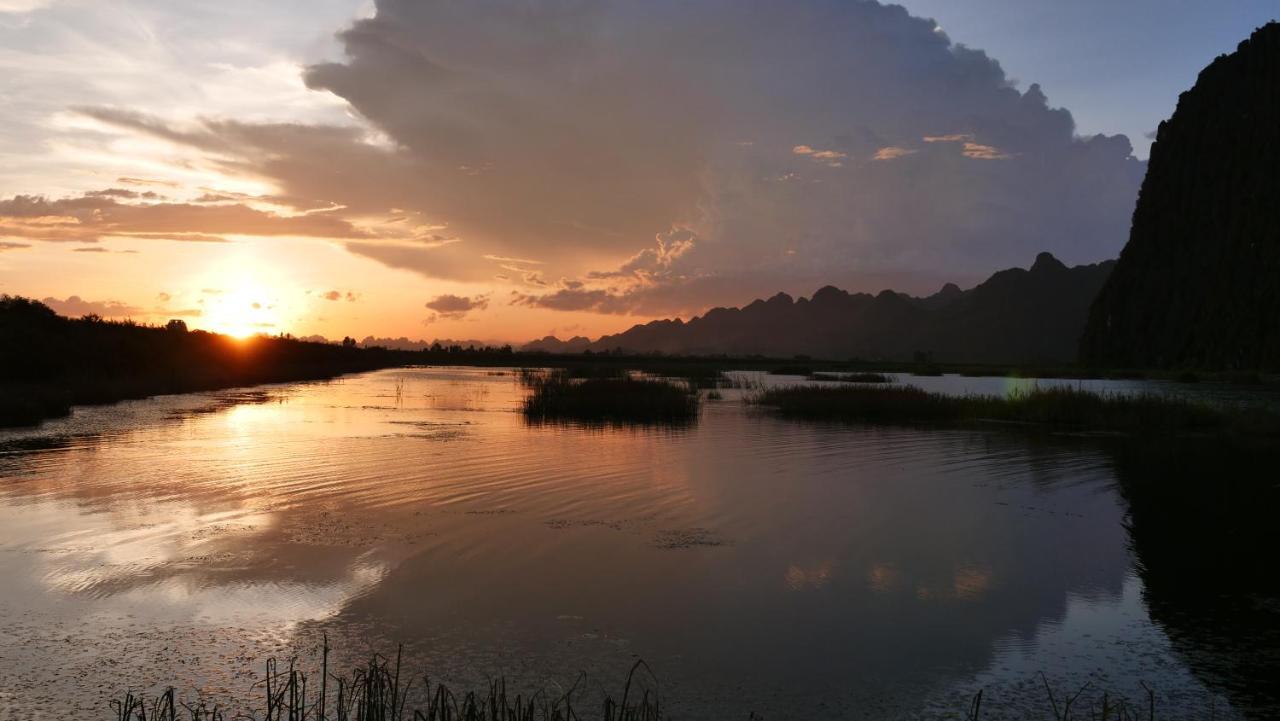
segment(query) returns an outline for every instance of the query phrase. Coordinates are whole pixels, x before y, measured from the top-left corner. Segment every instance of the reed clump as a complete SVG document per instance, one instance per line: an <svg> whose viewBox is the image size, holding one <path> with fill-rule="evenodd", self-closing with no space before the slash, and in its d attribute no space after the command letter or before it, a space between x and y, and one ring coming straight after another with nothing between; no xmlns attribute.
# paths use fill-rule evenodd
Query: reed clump
<svg viewBox="0 0 1280 721"><path fill-rule="evenodd" d="M128 693L110 703L115 721L225 721L262 718L266 721L517 721L572 721L595 718L605 721L660 721L665 718L653 677L644 661L636 661L627 677L619 700L604 694L597 714L582 711L574 704L576 686L561 694L538 692L527 695L510 693L503 678L490 682L487 691L459 694L426 676L415 678L402 673L400 652L393 661L376 653L365 665L344 676L329 672L329 648L326 642L319 675L305 673L292 660L283 670L275 659L268 660L265 680L255 687L262 697L253 712L227 710L201 702L185 703L178 700L172 687L155 697Z"/></svg>
<svg viewBox="0 0 1280 721"><path fill-rule="evenodd" d="M578 690L585 676L565 692L512 693L503 677L489 682L486 690L459 693L425 675L415 676L403 672L401 651L393 660L377 654L348 674L331 673L327 640L320 668L309 674L293 660L283 667L274 657L266 662L266 677L252 688L258 699L246 701L256 708L231 710L199 700L190 703L180 700L172 686L156 696L129 692L109 702L114 721L235 721L241 719L271 721L589 721L661 721L667 718L657 679L644 661L634 662L617 697L599 690L591 694ZM1090 695L1091 681L1072 692L1055 690L1043 673L1039 674L1046 694L1043 710L1056 721L1154 721L1166 718L1219 720L1215 705L1210 704L1207 713L1192 713L1185 709L1173 709L1173 716L1158 712L1155 690L1141 681L1145 699L1132 700L1106 693ZM957 708L944 717L970 721L1009 716L997 705L994 717L981 689L970 698L965 708ZM722 709L721 717L763 721L756 713ZM1221 719L1236 718L1238 714L1224 713Z"/></svg>
<svg viewBox="0 0 1280 721"><path fill-rule="evenodd" d="M822 381L832 381L856 383L878 383L883 384L896 382L896 377L878 372L856 372L839 374L835 373L814 372L809 375L809 380Z"/></svg>
<svg viewBox="0 0 1280 721"><path fill-rule="evenodd" d="M692 423L697 417L700 400L692 384L680 384L658 379L629 377L574 379L560 373L550 373L540 376L530 376L521 380L533 390L523 403L523 413L528 420L536 422L574 421L595 424L661 424L676 425Z"/></svg>
<svg viewBox="0 0 1280 721"><path fill-rule="evenodd" d="M639 367L642 372L654 377L673 379L681 379L697 388L712 389L723 387L728 381L722 369L713 365L699 364L654 364L650 363Z"/></svg>
<svg viewBox="0 0 1280 721"><path fill-rule="evenodd" d="M770 368L766 371L771 375L786 375L809 376L814 373L813 367L808 365L783 365Z"/></svg>
<svg viewBox="0 0 1280 721"><path fill-rule="evenodd" d="M1280 439L1280 415L1267 409L1216 407L1179 398L1152 394L1118 394L1096 393L1073 387L1037 388L1004 396L969 395L955 396L926 391L914 386L891 385L885 386L851 384L836 386L807 385L766 389L748 400L753 403L792 417L890 424L960 424L993 423L1140 434L1169 433L1216 433Z"/></svg>

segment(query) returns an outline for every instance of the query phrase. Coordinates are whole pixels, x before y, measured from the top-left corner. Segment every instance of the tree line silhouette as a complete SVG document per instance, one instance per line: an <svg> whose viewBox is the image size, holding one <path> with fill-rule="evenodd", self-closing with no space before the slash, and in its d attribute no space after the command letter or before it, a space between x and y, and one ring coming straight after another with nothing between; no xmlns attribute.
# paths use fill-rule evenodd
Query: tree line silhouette
<svg viewBox="0 0 1280 721"><path fill-rule="evenodd" d="M0 426L25 425L68 414L72 405L106 403L161 394L188 392L275 382L328 379L341 374L393 366L436 362L467 363L497 362L512 355L510 347L435 347L420 351L405 351L376 347L360 347L352 338L336 344L297 339L287 334L243 339L188 328L185 322L175 319L163 325L145 325L130 320L111 321L92 314L76 319L60 316L47 306L33 299L4 295L0 297Z"/></svg>

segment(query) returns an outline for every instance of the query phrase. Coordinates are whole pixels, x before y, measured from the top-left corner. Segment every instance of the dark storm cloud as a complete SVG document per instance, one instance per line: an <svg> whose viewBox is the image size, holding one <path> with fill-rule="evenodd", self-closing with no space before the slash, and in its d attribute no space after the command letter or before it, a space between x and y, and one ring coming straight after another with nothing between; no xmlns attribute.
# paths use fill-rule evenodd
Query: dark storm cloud
<svg viewBox="0 0 1280 721"><path fill-rule="evenodd" d="M1111 257L1122 245L1143 166L1124 137L1077 138L1069 112L1051 108L1038 85L1019 93L993 58L950 42L930 21L910 17L902 8L861 1L608 3L422 2L379 0L376 15L342 34L348 61L312 67L308 84L337 93L400 145L420 173L432 211L464 236L501 238L514 251L545 257L627 250L640 254L616 269L597 269L597 276L637 275L637 283L686 283L708 275L754 273L773 267L779 275L882 273L909 269L970 274L1024 262L1038 250L1049 250L1072 263ZM608 289L557 290L542 307L617 307ZM673 257L664 243L645 249L637 240L674 225L697 235Z"/></svg>
<svg viewBox="0 0 1280 721"><path fill-rule="evenodd" d="M546 294L517 296L519 303L536 307L643 313L734 300L732 278L772 278L775 288L814 278L862 289L871 279L912 274L918 278L973 277L1026 262L1043 249L1072 264L1115 256L1123 243L1143 169L1125 136L1076 137L1070 112L1050 106L1039 86L1017 90L994 59L953 42L931 22L869 0L720 0L626 3L597 0L447 2L443 0L377 0L376 14L341 33L347 59L308 69L307 84L345 98L382 136L372 138L360 128L208 120L182 128L120 109L83 109L100 120L213 153L224 170L272 179L293 207L336 206L329 223L379 216L387 225L347 244L350 251L431 277L478 281L493 277L492 259L539 258L540 266L503 263L509 282L551 288ZM580 278L577 288L546 279Z"/></svg>

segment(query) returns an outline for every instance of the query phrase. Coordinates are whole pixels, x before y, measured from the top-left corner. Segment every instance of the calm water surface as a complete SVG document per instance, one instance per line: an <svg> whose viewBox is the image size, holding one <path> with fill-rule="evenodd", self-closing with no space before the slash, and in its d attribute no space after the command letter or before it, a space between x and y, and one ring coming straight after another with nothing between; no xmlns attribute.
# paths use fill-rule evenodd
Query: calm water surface
<svg viewBox="0 0 1280 721"><path fill-rule="evenodd" d="M1162 703L1230 711L1230 701L1148 615L1109 455L1083 440L1040 441L997 433L825 426L777 420L744 406L739 390L705 403L700 423L686 430L528 426L517 410L525 391L508 371L434 368L381 371L333 382L170 397L85 409L36 429L0 432L0 716L17 719L75 711L106 719L108 699L119 690L175 685L223 699L246 697L268 654L311 656L325 632L346 663L404 642L407 666L465 686L502 674L521 687L567 688L584 672L583 694L616 689L637 657L654 668L671 711L681 718L907 717L955 715L981 687L992 717L1050 717L1038 672L1066 691L1084 683L1137 697L1139 679L1156 688Z"/></svg>

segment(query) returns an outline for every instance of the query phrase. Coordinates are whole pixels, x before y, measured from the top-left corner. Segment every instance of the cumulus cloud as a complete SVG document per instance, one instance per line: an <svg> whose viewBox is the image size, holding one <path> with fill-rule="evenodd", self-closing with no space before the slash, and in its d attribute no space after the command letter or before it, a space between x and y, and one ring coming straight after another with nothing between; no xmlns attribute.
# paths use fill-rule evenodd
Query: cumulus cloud
<svg viewBox="0 0 1280 721"><path fill-rule="evenodd" d="M116 300L96 301L88 301L75 294L64 299L47 297L40 301L61 315L71 317L79 317L87 315L96 315L106 318L125 318L142 314L143 309Z"/></svg>
<svg viewBox="0 0 1280 721"><path fill-rule="evenodd" d="M434 312L427 322L433 322L438 319L460 320L473 311L483 310L488 307L488 296L469 297L450 294L442 294L427 302L424 306Z"/></svg>
<svg viewBox="0 0 1280 721"><path fill-rule="evenodd" d="M584 287L552 290L540 307L616 307L618 293L653 298L655 283L707 287L709 278L772 272L781 283L800 278L858 283L859 278L902 272L976 274L1025 262L1041 249L1075 263L1114 256L1123 243L1143 166L1124 137L1077 138L1069 112L1051 107L1038 85L1019 92L993 58L951 42L932 22L869 0L803 0L793 3L754 2L552 3L533 6L513 0L474 4L378 0L375 14L342 34L347 60L310 68L307 83L339 95L402 147L423 190L421 208L469 241L512 249L491 254L543 258L560 273L568 257L626 257L613 268L600 261ZM652 266L668 250L639 240L671 226L689 228L698 238L656 272ZM627 274L637 281L628 287L616 282ZM882 162L912 155L911 163Z"/></svg>
<svg viewBox="0 0 1280 721"><path fill-rule="evenodd" d="M1049 251L1070 264L1113 257L1123 244L1144 166L1123 136L1078 137L1069 111L1052 107L1038 85L1019 91L993 58L953 42L931 22L871 0L573 2L375 0L375 12L339 35L346 58L306 69L306 84L344 99L369 128L207 119L183 125L110 107L81 109L97 121L197 149L223 172L267 179L279 189L278 202L317 213L277 217L233 200L187 205L182 212L241 213L238 225L259 226L266 235L293 223L300 234L343 238L351 252L429 277L493 282L495 265L520 306L664 314L743 300L747 286L808 291L827 282L864 290L884 278L912 279L973 279ZM130 202L134 232L167 232L142 221L174 204ZM234 232L206 217L187 230L212 235ZM28 224L31 238L71 232ZM101 221L81 219L84 234L102 235ZM121 198L78 198L77 202L125 204Z"/></svg>

